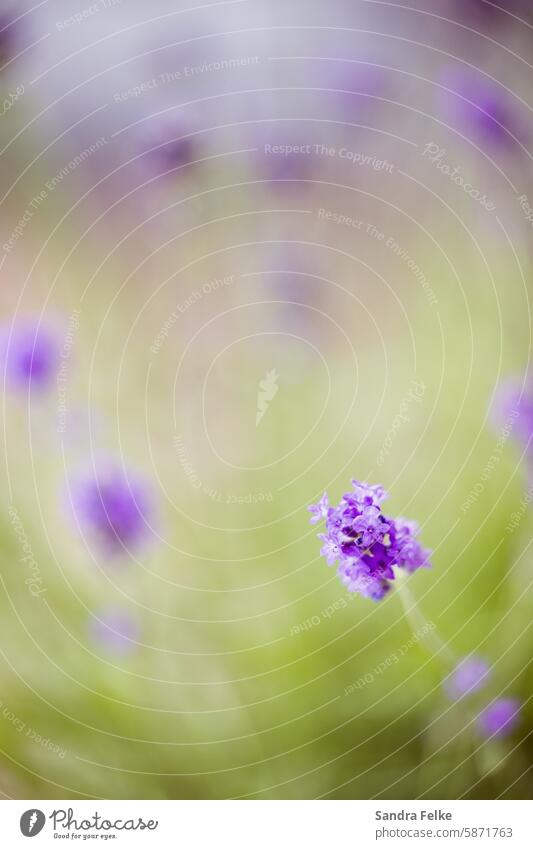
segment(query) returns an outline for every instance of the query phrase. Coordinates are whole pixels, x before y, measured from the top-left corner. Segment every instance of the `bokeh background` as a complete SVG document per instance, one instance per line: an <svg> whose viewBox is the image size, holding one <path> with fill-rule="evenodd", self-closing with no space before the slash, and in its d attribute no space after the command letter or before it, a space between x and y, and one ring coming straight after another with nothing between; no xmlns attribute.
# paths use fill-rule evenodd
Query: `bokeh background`
<svg viewBox="0 0 533 849"><path fill-rule="evenodd" d="M0 21L2 113L0 120L0 302L3 336L0 640L0 790L6 798L528 798L531 792L531 502L527 407L531 341L533 16L530 2L331 0L220 0L214 3L127 0L2 2ZM326 491L337 502L353 477L386 486L391 512L419 520L423 544L433 549L432 568L409 577L407 597L395 590L379 604L348 593L322 559L306 508ZM442 685L456 661L473 653L488 660L492 677L482 692L454 702ZM477 720L488 700L516 698L522 707L512 732L486 739ZM113 506L122 535L110 535L89 483L109 474L129 485ZM514 418L496 402L510 379L517 389ZM36 366L28 379L28 344Z"/></svg>

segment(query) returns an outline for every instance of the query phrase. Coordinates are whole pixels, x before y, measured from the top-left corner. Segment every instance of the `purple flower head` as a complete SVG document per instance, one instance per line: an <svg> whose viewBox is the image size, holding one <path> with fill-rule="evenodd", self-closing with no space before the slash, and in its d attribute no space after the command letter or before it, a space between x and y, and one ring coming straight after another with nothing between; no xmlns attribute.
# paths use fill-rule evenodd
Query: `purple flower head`
<svg viewBox="0 0 533 849"><path fill-rule="evenodd" d="M403 568L410 573L423 566L429 566L430 553L421 546L417 538L419 529L417 524L402 518L395 520L386 517L382 512L380 504L388 495L383 488L352 480L353 491L345 493L339 505L330 508L326 494L318 504L309 508L313 514L313 523L321 518L326 520L326 533L318 535L323 544L321 551L329 566L338 561L338 575L348 590L379 601L391 587L390 582L395 579L394 567Z"/></svg>
<svg viewBox="0 0 533 849"><path fill-rule="evenodd" d="M352 480L352 491L344 495L344 499L349 503L363 504L367 506L378 506L383 501L389 498L389 494L381 485L370 485L364 482L360 482Z"/></svg>
<svg viewBox="0 0 533 849"><path fill-rule="evenodd" d="M494 426L502 430L502 434L511 436L518 440L524 447L528 446L533 436L533 392L530 386L523 386L518 379L508 379L501 383L494 397L491 412L491 418ZM533 444L530 448L533 452Z"/></svg>
<svg viewBox="0 0 533 849"><path fill-rule="evenodd" d="M490 666L483 658L476 656L471 656L463 659L459 662L453 671L446 679L444 683L444 689L448 698L454 701L466 695L471 695L486 686L490 677Z"/></svg>
<svg viewBox="0 0 533 849"><path fill-rule="evenodd" d="M521 705L517 699L508 698L495 700L485 708L478 718L478 727L482 734L487 737L504 737L509 735L519 723Z"/></svg>
<svg viewBox="0 0 533 849"><path fill-rule="evenodd" d="M391 525L390 535L391 541L391 547L395 553L396 564L404 568L409 572L412 572L419 568L430 566L430 561L431 551L422 547L417 539L420 529L416 522L399 517Z"/></svg>
<svg viewBox="0 0 533 849"><path fill-rule="evenodd" d="M76 518L84 532L86 531L95 538L108 555L116 554L125 549L138 548L151 534L150 521L153 513L151 499L146 482L134 475L126 474L122 467L117 465L106 468L104 472L90 475L76 482L73 487L72 502Z"/></svg>
<svg viewBox="0 0 533 849"><path fill-rule="evenodd" d="M137 641L139 637L139 628L137 620L126 612L116 608L110 608L100 612L96 615L91 616L89 623L89 630L91 639L108 653L114 655L124 657L131 654L135 651Z"/></svg>
<svg viewBox="0 0 533 849"><path fill-rule="evenodd" d="M347 588L349 592L356 592L366 598L370 598L376 601L381 600L390 589L390 584L384 579L372 574L371 570L361 561L345 559L339 567L338 572L341 581Z"/></svg>
<svg viewBox="0 0 533 849"><path fill-rule="evenodd" d="M358 540L358 544L365 549L370 547L375 543L381 543L391 527L390 523L383 515L378 507L374 506L365 506L360 514L354 518L352 525L352 530L359 535Z"/></svg>
<svg viewBox="0 0 533 849"><path fill-rule="evenodd" d="M517 135L516 116L512 108L509 94L500 86L472 72L449 68L443 75L440 83L444 88L442 96L443 119L460 132L472 134L477 140L498 147L507 146L513 142L512 135Z"/></svg>
<svg viewBox="0 0 533 849"><path fill-rule="evenodd" d="M52 329L40 324L36 319L24 318L13 324L5 323L0 330L0 355L6 382L11 388L24 390L33 389L43 390L49 387L54 379L58 368L60 344Z"/></svg>

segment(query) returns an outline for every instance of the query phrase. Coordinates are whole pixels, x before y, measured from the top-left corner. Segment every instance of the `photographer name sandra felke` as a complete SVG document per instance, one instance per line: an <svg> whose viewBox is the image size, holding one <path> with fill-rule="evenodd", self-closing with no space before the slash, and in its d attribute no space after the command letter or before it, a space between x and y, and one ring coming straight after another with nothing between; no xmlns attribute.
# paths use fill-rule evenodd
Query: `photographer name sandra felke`
<svg viewBox="0 0 533 849"><path fill-rule="evenodd" d="M419 811L408 811L404 810L396 811L381 811L379 810L375 812L375 819L379 821L450 821L452 818L452 813L443 811L439 809L435 809L430 811L423 810Z"/></svg>

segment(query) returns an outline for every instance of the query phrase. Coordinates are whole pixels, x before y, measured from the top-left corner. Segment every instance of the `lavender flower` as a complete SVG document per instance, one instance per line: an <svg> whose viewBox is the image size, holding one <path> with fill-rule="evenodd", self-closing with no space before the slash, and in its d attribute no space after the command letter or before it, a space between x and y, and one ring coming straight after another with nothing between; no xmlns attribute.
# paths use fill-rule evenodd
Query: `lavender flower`
<svg viewBox="0 0 533 849"><path fill-rule="evenodd" d="M320 551L321 556L325 557L328 566L333 566L335 562L342 557L342 551L338 542L328 534L319 534L318 537L324 544ZM310 523L314 523L312 519Z"/></svg>
<svg viewBox="0 0 533 849"><path fill-rule="evenodd" d="M347 501L360 502L368 506L373 505L378 505L389 497L388 493L381 485L371 485L352 480L353 491L346 494L344 497Z"/></svg>
<svg viewBox="0 0 533 849"><path fill-rule="evenodd" d="M59 344L51 329L39 324L37 320L26 318L21 320L16 324L5 323L0 330L0 354L5 378L8 385L13 389L27 390L29 388L41 390L48 388L53 380L59 360Z"/></svg>
<svg viewBox="0 0 533 849"><path fill-rule="evenodd" d="M109 608L90 618L89 625L89 631L92 640L111 654L123 657L134 653L139 635L139 628L136 619L124 611L117 608Z"/></svg>
<svg viewBox="0 0 533 849"><path fill-rule="evenodd" d="M511 134L516 135L516 117L510 104L509 97L500 86L471 72L453 69L444 72L440 82L444 89L442 96L443 118L461 132L470 132L480 141L499 147L506 146L513 141Z"/></svg>
<svg viewBox="0 0 533 849"><path fill-rule="evenodd" d="M478 718L478 728L484 736L491 737L504 737L509 735L513 731L520 721L520 712L521 706L519 701L511 698L495 700L485 708Z"/></svg>
<svg viewBox="0 0 533 849"><path fill-rule="evenodd" d="M417 524L402 518L394 520L382 514L381 503L389 496L383 488L352 480L352 491L344 494L338 506L330 507L326 493L319 502L307 508L313 515L310 521L314 524L321 519L326 520L326 532L318 535L323 544L321 552L330 567L338 561L338 576L350 592L359 592L362 596L380 600L388 592L395 577L394 567L399 567L410 573L421 567L428 567L430 552L422 547L417 539L419 529Z"/></svg>
<svg viewBox="0 0 533 849"><path fill-rule="evenodd" d="M76 482L73 487L72 502L75 514L83 529L95 537L107 554L115 554L126 548L138 548L150 535L149 521L152 515L151 499L146 483L136 476L127 476L122 468L117 465L108 467L103 474L93 475Z"/></svg>
<svg viewBox="0 0 533 849"><path fill-rule="evenodd" d="M311 524L315 524L320 521L326 518L328 513L329 505L329 501L328 497L325 492L324 494L317 504L309 506L308 510L313 513L313 517L309 520Z"/></svg>
<svg viewBox="0 0 533 849"><path fill-rule="evenodd" d="M490 666L483 658L476 656L471 656L461 660L457 665L451 674L444 682L444 688L447 695L450 699L455 701L466 695L470 695L484 687L488 682L490 675Z"/></svg>

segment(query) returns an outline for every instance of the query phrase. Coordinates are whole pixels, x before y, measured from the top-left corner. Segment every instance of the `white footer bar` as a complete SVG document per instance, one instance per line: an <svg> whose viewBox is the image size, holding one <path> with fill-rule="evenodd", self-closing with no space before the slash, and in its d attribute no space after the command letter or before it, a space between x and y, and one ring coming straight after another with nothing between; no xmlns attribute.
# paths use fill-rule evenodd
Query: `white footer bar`
<svg viewBox="0 0 533 849"><path fill-rule="evenodd" d="M514 849L530 849L533 845L533 830L530 821L532 803L515 801L274 801L31 801L0 801L0 821L1 845L6 847L31 846L35 848L66 845L178 847L208 849L301 849L366 849L370 846L383 847L488 847Z"/></svg>

